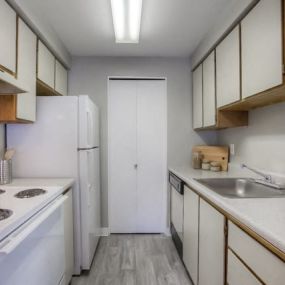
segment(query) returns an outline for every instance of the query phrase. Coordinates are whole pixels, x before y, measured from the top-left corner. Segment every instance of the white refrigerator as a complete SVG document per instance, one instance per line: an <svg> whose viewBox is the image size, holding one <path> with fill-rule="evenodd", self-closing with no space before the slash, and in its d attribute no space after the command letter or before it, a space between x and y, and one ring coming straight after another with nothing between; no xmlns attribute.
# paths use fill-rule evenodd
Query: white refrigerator
<svg viewBox="0 0 285 285"><path fill-rule="evenodd" d="M79 96L73 96L37 97L37 119L34 124L18 125L7 125L7 147L16 149L16 153L13 159L13 177L33 177L52 178L73 177L75 180L75 185L73 189L74 229L74 253L75 259L74 274L79 275L82 269L89 270L101 232L100 204L99 143L99 112L96 106L87 95L81 95Z"/></svg>

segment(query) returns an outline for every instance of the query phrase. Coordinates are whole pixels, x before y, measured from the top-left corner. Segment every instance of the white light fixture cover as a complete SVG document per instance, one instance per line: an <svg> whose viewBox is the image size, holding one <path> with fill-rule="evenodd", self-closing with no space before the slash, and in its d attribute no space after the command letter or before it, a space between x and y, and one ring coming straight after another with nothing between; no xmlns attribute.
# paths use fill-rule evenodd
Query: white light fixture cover
<svg viewBox="0 0 285 285"><path fill-rule="evenodd" d="M117 43L138 43L139 39L141 19L142 5L142 0L111 0L111 4L114 28L116 40Z"/></svg>

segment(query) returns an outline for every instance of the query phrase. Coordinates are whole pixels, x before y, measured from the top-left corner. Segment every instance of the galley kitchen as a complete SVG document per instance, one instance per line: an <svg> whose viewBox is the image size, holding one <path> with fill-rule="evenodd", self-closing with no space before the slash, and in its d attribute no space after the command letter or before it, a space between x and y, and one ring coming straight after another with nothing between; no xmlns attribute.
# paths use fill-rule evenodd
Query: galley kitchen
<svg viewBox="0 0 285 285"><path fill-rule="evenodd" d="M285 0L104 0L0 0L0 285L263 285L282 285L285 281L285 79L284 75L285 53Z"/></svg>

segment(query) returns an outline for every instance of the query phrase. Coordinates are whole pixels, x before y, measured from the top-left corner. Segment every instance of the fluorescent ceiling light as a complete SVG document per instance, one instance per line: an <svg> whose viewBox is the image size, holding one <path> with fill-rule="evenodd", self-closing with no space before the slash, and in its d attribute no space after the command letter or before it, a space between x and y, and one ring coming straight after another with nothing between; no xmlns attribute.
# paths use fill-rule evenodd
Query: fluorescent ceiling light
<svg viewBox="0 0 285 285"><path fill-rule="evenodd" d="M142 4L142 0L111 0L112 14L113 18L113 22L116 40L117 43L138 43L139 41L140 28L141 18Z"/></svg>

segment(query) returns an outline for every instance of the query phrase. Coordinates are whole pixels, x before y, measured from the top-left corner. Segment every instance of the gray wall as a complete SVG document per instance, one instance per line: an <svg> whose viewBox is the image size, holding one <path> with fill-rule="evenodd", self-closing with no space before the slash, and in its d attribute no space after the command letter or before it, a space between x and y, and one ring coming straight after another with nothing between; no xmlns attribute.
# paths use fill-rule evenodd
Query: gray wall
<svg viewBox="0 0 285 285"><path fill-rule="evenodd" d="M238 163L245 162L250 165L280 173L285 173L285 103L281 103L279 104L250 111L249 116L249 126L233 129L224 130L219 132L219 143L224 144L235 143L236 155L232 157L232 163Z"/></svg>
<svg viewBox="0 0 285 285"><path fill-rule="evenodd" d="M107 80L108 76L116 76L167 77L168 123L168 165L172 165L190 163L191 148L194 144L209 143L216 143L216 133L205 133L198 134L192 131L191 102L191 66L188 58L120 58L102 57L98 58L94 57L74 57L69 78L69 95L88 94L100 108L101 114L101 144L102 210L102 218L103 226L108 226L108 207L107 162Z"/></svg>

